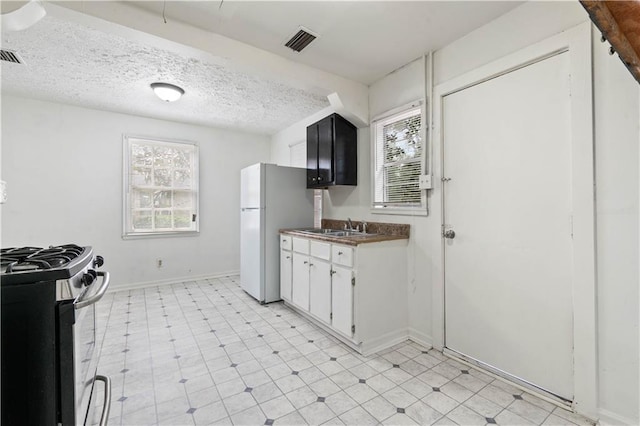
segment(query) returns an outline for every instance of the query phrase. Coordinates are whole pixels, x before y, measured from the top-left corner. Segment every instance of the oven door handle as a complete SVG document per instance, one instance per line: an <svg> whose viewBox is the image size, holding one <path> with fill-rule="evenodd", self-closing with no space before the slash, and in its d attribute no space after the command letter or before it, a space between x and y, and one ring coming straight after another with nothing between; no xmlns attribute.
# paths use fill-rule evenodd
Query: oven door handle
<svg viewBox="0 0 640 426"><path fill-rule="evenodd" d="M92 305L99 301L104 295L109 286L110 276L109 272L98 271L97 275L102 277L102 282L100 287L96 293L85 300L80 300L73 304L76 310Z"/></svg>
<svg viewBox="0 0 640 426"><path fill-rule="evenodd" d="M110 411L111 399L111 382L108 376L100 375L96 375L95 381L102 381L105 387L104 390L104 396L103 409L100 420L99 426L106 426L108 419Z"/></svg>

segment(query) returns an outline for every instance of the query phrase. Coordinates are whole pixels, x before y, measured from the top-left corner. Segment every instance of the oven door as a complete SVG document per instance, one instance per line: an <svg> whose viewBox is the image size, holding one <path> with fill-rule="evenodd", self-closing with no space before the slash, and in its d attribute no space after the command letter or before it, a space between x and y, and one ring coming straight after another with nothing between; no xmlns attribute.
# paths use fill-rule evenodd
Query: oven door
<svg viewBox="0 0 640 426"><path fill-rule="evenodd" d="M109 285L109 275L106 271L96 273L101 279L93 282L74 302L75 318L75 324L73 328L74 350L74 375L75 381L74 385L75 397L75 424L84 425L88 416L92 393L95 380L100 348L97 344L96 337L96 326L95 303L101 299ZM102 410L108 412L108 406Z"/></svg>

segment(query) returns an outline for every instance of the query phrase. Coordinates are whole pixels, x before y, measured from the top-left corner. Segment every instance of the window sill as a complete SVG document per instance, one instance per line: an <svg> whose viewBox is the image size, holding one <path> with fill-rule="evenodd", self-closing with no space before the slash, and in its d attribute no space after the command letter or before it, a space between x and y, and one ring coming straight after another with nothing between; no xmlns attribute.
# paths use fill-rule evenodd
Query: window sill
<svg viewBox="0 0 640 426"><path fill-rule="evenodd" d="M428 211L426 207L406 208L390 208L371 208L371 214L390 215L418 216L428 216Z"/></svg>
<svg viewBox="0 0 640 426"><path fill-rule="evenodd" d="M122 240L137 239L154 238L177 237L189 237L198 236L199 232L198 230L194 231L172 231L160 232L138 233L126 233L122 235Z"/></svg>

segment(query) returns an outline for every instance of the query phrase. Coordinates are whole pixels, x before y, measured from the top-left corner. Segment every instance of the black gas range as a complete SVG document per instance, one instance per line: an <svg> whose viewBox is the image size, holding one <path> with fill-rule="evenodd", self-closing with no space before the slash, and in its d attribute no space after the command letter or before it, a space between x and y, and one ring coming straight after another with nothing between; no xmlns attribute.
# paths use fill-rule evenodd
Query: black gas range
<svg viewBox="0 0 640 426"><path fill-rule="evenodd" d="M45 248L35 247L8 248L0 250L1 322L1 371L2 375L1 424L48 425L81 425L91 422L93 416L91 399L95 392L94 383L101 380L105 385L105 398L101 424L106 424L110 403L110 382L108 378L96 374L100 345L96 337L95 305L105 293L109 285L109 273L97 270L104 264L102 257L94 255L91 247L70 244Z"/></svg>

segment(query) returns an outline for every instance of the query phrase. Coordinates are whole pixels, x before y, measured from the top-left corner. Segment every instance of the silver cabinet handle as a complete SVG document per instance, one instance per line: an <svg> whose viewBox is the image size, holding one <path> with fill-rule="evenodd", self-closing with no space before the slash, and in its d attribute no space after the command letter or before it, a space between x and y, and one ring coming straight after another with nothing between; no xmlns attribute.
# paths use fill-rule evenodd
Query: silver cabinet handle
<svg viewBox="0 0 640 426"><path fill-rule="evenodd" d="M340 251L339 250L338 255L342 255L343 253L344 252Z"/></svg>
<svg viewBox="0 0 640 426"><path fill-rule="evenodd" d="M453 230L446 230L443 234L444 238L450 239L454 239L455 237L455 231Z"/></svg>
<svg viewBox="0 0 640 426"><path fill-rule="evenodd" d="M111 401L111 382L108 376L101 375L96 375L95 380L103 382L105 387L104 390L104 396L103 409L99 424L101 426L106 426L109 417Z"/></svg>
<svg viewBox="0 0 640 426"><path fill-rule="evenodd" d="M105 293L108 288L110 280L110 275L108 272L104 272L100 271L101 272L97 272L97 275L102 277L102 283L97 293L90 297L85 300L80 300L74 303L74 308L77 310L91 305L96 303L103 297Z"/></svg>
<svg viewBox="0 0 640 426"><path fill-rule="evenodd" d="M308 261L305 261L302 263L307 264L308 264Z"/></svg>
<svg viewBox="0 0 640 426"><path fill-rule="evenodd" d="M330 271L330 275L332 275L336 273L338 271L332 270Z"/></svg>
<svg viewBox="0 0 640 426"><path fill-rule="evenodd" d="M286 259L290 259L291 257L290 256L286 256Z"/></svg>

